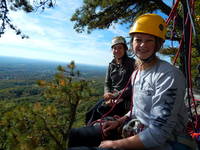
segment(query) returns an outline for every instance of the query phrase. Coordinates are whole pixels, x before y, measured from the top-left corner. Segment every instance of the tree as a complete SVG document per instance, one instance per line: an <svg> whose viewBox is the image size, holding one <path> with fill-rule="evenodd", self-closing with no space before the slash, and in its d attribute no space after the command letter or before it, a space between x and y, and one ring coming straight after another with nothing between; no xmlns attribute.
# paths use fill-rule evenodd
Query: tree
<svg viewBox="0 0 200 150"><path fill-rule="evenodd" d="M74 28L77 32L81 32L86 31L89 33L95 29L102 29L109 28L113 23L126 24L132 25L134 19L140 15L149 12L155 12L159 10L166 15L169 16L170 12L171 12L172 8L167 5L163 0L108 0L85 0L83 6L77 9L70 20L75 22ZM193 39L193 46L191 66L192 72L193 81L195 80L194 78L199 74L195 66L197 66L199 62L200 56L200 47L198 41L200 38L200 23L200 1L195 1L194 21L194 25L196 29L196 35ZM176 23L173 22L173 18L169 25L167 35L167 39L173 40L180 41L183 31L183 23L184 14L187 9L187 0L181 0L177 8L178 11L175 12L177 16L174 20ZM181 59L181 62L179 58L178 64L181 70L186 74L185 66L187 66L187 62L182 62L185 61L189 58L182 58L187 56L183 56L189 48L183 47L180 55ZM161 53L166 54L171 56L171 59L173 59L178 49L176 48L164 48ZM192 7L192 4L189 5ZM186 40L189 41L189 39Z"/></svg>
<svg viewBox="0 0 200 150"><path fill-rule="evenodd" d="M191 73L193 78L194 86L194 87L199 88L196 83L195 80L195 78L199 76L198 68L197 67L200 63L200 57L196 48L193 48L192 52L191 69ZM161 51L162 54L168 56L170 56L171 60L171 62L174 62L175 60L175 55L178 50L178 48L174 47L166 47L168 48L163 48ZM180 59L181 58L177 58L176 64L175 65L180 67L181 66Z"/></svg>
<svg viewBox="0 0 200 150"><path fill-rule="evenodd" d="M78 70L75 74L75 62L73 61L68 65L66 70L63 66L58 66L57 70L59 71L55 76L54 80L49 82L41 81L38 82L41 87L45 87L46 89L44 95L47 99L53 100L55 108L54 106L53 108L54 110L59 113L54 121L59 122L59 124L57 124L58 131L52 131L57 134L53 134L52 135L53 139L55 139L55 141L59 147L59 149L65 149L67 146L67 142L69 134L70 129L71 129L74 122L75 122L78 105L83 102L89 100L92 96L91 97L92 90L90 87L90 81L88 81L78 78L80 74ZM58 137L55 135L59 135L60 138L56 138ZM45 118L41 116L42 117L45 122ZM57 121L59 120L63 120L61 122ZM50 110L52 109L51 107Z"/></svg>
<svg viewBox="0 0 200 150"><path fill-rule="evenodd" d="M67 148L67 142L70 130L73 125L78 117L79 124L74 125L80 125L80 120L83 126L84 115L88 105L86 105L90 100L94 101L93 97L96 98L96 92L90 81L84 79L80 77L80 73L75 71L75 64L73 60L67 67L58 66L57 71L52 81L39 80L38 83L44 90L44 97L42 101L38 101L33 103L29 102L21 104L9 101L0 101L0 105L2 109L0 109L0 149L9 150L9 149L32 150L38 149L45 150L63 150Z"/></svg>
<svg viewBox="0 0 200 150"><path fill-rule="evenodd" d="M113 23L126 24L132 24L135 17L136 17L144 13L157 11L161 10L164 14L169 15L171 8L165 3L161 0L108 0L100 0L102 1L96 0L85 0L83 6L76 10L72 17L71 16L71 21L75 21L74 29L78 32L82 32L86 30L90 32L95 29L102 29L109 28ZM179 22L181 22L181 18L179 15ZM181 23L180 26L181 28Z"/></svg>
<svg viewBox="0 0 200 150"><path fill-rule="evenodd" d="M81 8L76 10L76 11L72 17L71 20L76 22L73 28L78 32L83 32L87 28L88 33L95 29L103 29L107 28L114 23L121 23L119 24L128 23L132 23L133 19L137 16L142 14L142 13L155 11L160 10L167 15L169 15L171 8L167 5L161 0L118 0L84 0L84 4ZM10 28L16 31L16 34L22 35L22 38L26 38L26 36L22 34L20 29L13 25L9 16L9 11L13 11L22 10L28 13L40 8L43 10L46 8L50 8L54 6L56 0L36 0L31 3L27 0L1 0L0 5L0 17L1 21L0 36L4 33L6 28ZM181 23L181 20L177 21Z"/></svg>
<svg viewBox="0 0 200 150"><path fill-rule="evenodd" d="M4 34L6 28L10 28L15 31L17 35L21 35L22 39L24 38L28 38L28 36L23 34L20 29L13 24L10 17L9 16L9 11L13 11L22 10L28 13L29 13L40 8L43 10L46 8L50 8L54 6L55 2L54 0L35 0L33 4L31 4L29 0L1 0L0 3L0 37Z"/></svg>
<svg viewBox="0 0 200 150"><path fill-rule="evenodd" d="M192 48L191 59L191 73L194 87L199 88L197 85L197 78L199 75L198 71L197 66L199 66L200 62L200 40L199 42L200 36L200 10L200 1L197 1L195 6L195 10L194 21L194 25L196 34L197 35L193 34ZM167 55L171 57L171 62L174 62L175 56L175 55L178 51L178 48L172 47L166 47L168 48L163 48L161 51L162 54ZM178 65L181 69L183 65L181 62L180 57L178 57L176 65ZM187 55L188 53L183 52L183 53L179 55ZM179 35L180 36L181 36L180 32ZM181 9L180 7L179 10ZM182 11L181 12L182 14Z"/></svg>
<svg viewBox="0 0 200 150"><path fill-rule="evenodd" d="M144 13L151 12L155 12L159 10L166 15L169 16L170 12L173 9L161 0L124 0L100 0L102 1L96 0L85 0L83 6L76 10L72 17L71 16L71 21L75 22L74 28L77 32L81 32L86 31L89 33L95 29L102 29L109 28L113 23L126 24L132 24L134 19L138 16ZM183 32L182 27L183 27L182 22L184 14L184 10L186 10L186 4L187 4L185 0L181 0L177 8L176 26L174 28L173 20L170 22L167 35L167 39L170 39L178 41L180 40ZM200 7L200 2L198 1L195 6L195 24L197 36L198 40L200 37L198 34L200 31L199 25ZM200 50L196 49L195 48L197 57L200 55ZM172 49L173 53L169 53L174 56L177 50ZM193 71L195 76L197 71ZM194 39L193 43L197 42ZM194 58L193 62L195 62L196 62ZM192 69L196 70L194 67ZM164 51L161 52L165 53ZM197 64L192 63L195 65ZM199 50L199 55L198 53Z"/></svg>
<svg viewBox="0 0 200 150"><path fill-rule="evenodd" d="M136 17L144 13L160 11L169 17L170 11L171 13L172 8L167 5L163 0L105 0L83 0L83 6L76 10L70 20L75 22L74 29L78 32L82 32L86 31L89 33L95 29L103 29L108 28L115 23L123 24L127 24L131 25ZM1 16L2 23L0 33L0 35L4 33L6 25L15 30L17 35L22 32L12 25L8 16L8 12L10 7L10 10L17 10L22 9L27 12L30 12L39 8L45 9L54 6L55 1L51 0L36 0L35 4L30 5L27 0L17 0L13 1L9 0L2 0L0 4ZM182 35L183 21L183 9L187 8L186 5L186 0L180 0L181 2L178 7L176 22L176 28L179 29L174 30L172 21L169 26L169 30L174 32L174 36L172 38L170 32L168 32L167 37L168 39L179 40ZM194 14L195 20L195 26L197 30L198 39L200 39L198 34L200 31L200 2L195 0L195 10ZM197 50L200 56L200 51L198 47ZM23 39L27 36L22 36Z"/></svg>

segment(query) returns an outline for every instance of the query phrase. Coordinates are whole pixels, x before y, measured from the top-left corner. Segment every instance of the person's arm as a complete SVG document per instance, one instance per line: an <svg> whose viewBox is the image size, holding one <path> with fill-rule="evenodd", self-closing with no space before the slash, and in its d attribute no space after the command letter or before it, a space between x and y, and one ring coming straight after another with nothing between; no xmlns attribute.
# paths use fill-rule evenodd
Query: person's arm
<svg viewBox="0 0 200 150"><path fill-rule="evenodd" d="M121 98L131 97L132 92L132 88L130 80L128 84L124 89L123 89L119 91L114 92L113 94L114 98L118 98L120 95L120 99Z"/></svg>
<svg viewBox="0 0 200 150"><path fill-rule="evenodd" d="M113 141L111 140L102 141L100 145L98 146L101 148L110 148L117 149L136 150L145 149L144 145L140 139L141 138L137 135L136 135L134 136L133 136L123 139Z"/></svg>
<svg viewBox="0 0 200 150"><path fill-rule="evenodd" d="M114 97L112 91L112 80L110 76L110 68L111 70L110 64L109 64L106 74L104 86L104 95L103 96L105 100L108 100Z"/></svg>
<svg viewBox="0 0 200 150"><path fill-rule="evenodd" d="M110 130L116 129L116 128L121 126L128 117L129 116L124 116L114 121L108 121L103 124L102 129L104 135L107 136L109 134Z"/></svg>
<svg viewBox="0 0 200 150"><path fill-rule="evenodd" d="M109 64L106 74L105 78L104 89L104 93L111 93L112 89L112 80L110 76L110 68L111 70L110 64Z"/></svg>
<svg viewBox="0 0 200 150"><path fill-rule="evenodd" d="M110 140L102 141L100 145L98 146L101 148L106 148L121 149L125 149L136 150L145 149L144 145L140 139L138 135L134 135L136 136L133 136L123 139L112 141Z"/></svg>
<svg viewBox="0 0 200 150"><path fill-rule="evenodd" d="M135 69L134 64L135 66L135 61L130 59L129 59L125 62L124 66L124 70L126 73L126 75L124 77L124 81L125 85L124 88L114 93L114 97L116 98L121 95L121 98L124 98L131 97L132 93L132 87L131 83L130 79L131 81L131 76Z"/></svg>
<svg viewBox="0 0 200 150"><path fill-rule="evenodd" d="M152 104L150 112L149 123L147 128L138 134L139 137L147 149L150 148L164 145L168 139L169 140L173 136L174 130L177 135L177 131L182 132L183 129L184 131L184 126L186 122L187 118L183 116L188 114L187 113L184 106L185 84L185 79L181 73L180 75L178 71L173 70L168 72L162 73L158 76L157 77L155 84L156 91L152 98ZM185 113L184 115L179 113Z"/></svg>

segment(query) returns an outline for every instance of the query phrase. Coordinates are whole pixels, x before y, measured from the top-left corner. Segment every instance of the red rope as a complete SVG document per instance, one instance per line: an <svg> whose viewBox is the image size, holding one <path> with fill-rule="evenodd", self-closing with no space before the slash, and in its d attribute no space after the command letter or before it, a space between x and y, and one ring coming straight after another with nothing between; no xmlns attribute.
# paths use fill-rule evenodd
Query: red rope
<svg viewBox="0 0 200 150"><path fill-rule="evenodd" d="M133 75L135 71L137 71L135 76L134 79L135 80L138 70L136 67L135 69L131 75L125 87L118 97L116 101L110 110L101 117L100 122L100 126L103 140L105 136L103 132L103 122L105 121L101 120L105 117L113 110L117 103L117 100L118 102L124 92L128 86L131 80L132 76ZM132 100L131 98L131 102L132 104ZM118 116L113 116L116 117Z"/></svg>
<svg viewBox="0 0 200 150"><path fill-rule="evenodd" d="M192 79L191 69L191 65L192 49L192 26L190 23L190 34L191 32L190 37L189 50L188 55L188 59L189 57L188 62L189 78L189 79L190 95L194 104L197 102L194 100L193 90ZM195 127L197 129L199 127L198 122L199 124L199 120L197 111L196 104L194 108L195 110L195 116L196 120ZM192 11L194 7L194 3L195 2L191 1L191 10L192 14L194 12ZM189 16L188 17L189 19Z"/></svg>
<svg viewBox="0 0 200 150"><path fill-rule="evenodd" d="M93 125L95 123L99 122L101 125L101 120L107 116L108 116L109 113L112 112L112 111L115 107L119 101L124 92L127 88L131 80L132 74L133 76L134 70L130 77L125 87L115 101L112 102L113 105L112 106L110 110L109 111L102 115L100 119L96 120L89 124L89 125Z"/></svg>
<svg viewBox="0 0 200 150"><path fill-rule="evenodd" d="M173 65L175 65L177 61L178 57L180 54L181 49L183 45L183 40L184 32L182 35L182 38L180 42L178 51L177 52L173 61Z"/></svg>
<svg viewBox="0 0 200 150"><path fill-rule="evenodd" d="M176 9L177 11L178 4L180 0L176 0L176 1L171 11L167 20L166 21L167 26L168 25L170 21L171 21L175 14Z"/></svg>
<svg viewBox="0 0 200 150"><path fill-rule="evenodd" d="M103 122L104 124L103 118L107 116L114 108L116 106L117 102L115 102L111 109L106 113L99 119L100 120L95 121L100 123L100 126L103 140L105 137L105 136L103 132ZM134 84L138 71L138 69L134 69L136 70L134 71L133 72L128 81L125 87L122 92L119 96L116 101L120 101L119 100L124 92L125 90L128 86L131 80L132 76L134 73L134 72L136 72L134 77L133 82ZM133 101L131 98L131 105L129 106L133 106ZM132 107L130 107L131 111L130 109L131 113L129 114L132 114ZM114 116L116 118L119 116ZM132 96L133 98L133 94L132 92Z"/></svg>
<svg viewBox="0 0 200 150"><path fill-rule="evenodd" d="M110 110L103 115L102 115L100 119L96 120L89 124L90 125L92 125L96 123L100 123L101 132L102 138L103 139L105 139L105 136L103 132L103 123L106 122L102 119L105 118L111 111L112 113L113 108L114 109L122 95L123 95L124 92L127 88L131 80L132 76L134 72L134 70L130 77L125 87L121 93L120 94L115 101L114 103L113 101L113 104ZM117 118L119 116L114 116L114 118ZM136 68L135 70L137 70Z"/></svg>
<svg viewBox="0 0 200 150"><path fill-rule="evenodd" d="M200 117L197 112L197 106L196 101L200 101L200 99L195 99L193 94L193 90L191 68L192 49L192 26L189 18L189 14L188 13L185 21L185 23L184 21L185 26L189 24L190 23L190 28L188 32L190 32L189 46L188 55L188 60L187 64L188 70L188 77L189 83L188 87L189 91L188 96L190 96L192 99L192 103L187 104L191 106L193 105L194 107L193 106L195 114L191 117L195 117L195 121L190 122L190 124L188 124L188 132L192 137L197 139L200 137L200 133L196 133L194 128L191 127L193 127L192 124L194 124L195 128L198 129L200 128L200 121L199 119ZM173 25L173 29L171 32L171 34L174 34L174 31L176 12L178 5L178 4L180 0L176 0L176 1L171 11L167 20L166 21L167 26L172 19L173 19L174 23ZM177 61L178 57L180 54L181 49L183 48L184 36L184 32L183 32L178 51L177 52L173 61L174 66L175 65ZM187 10L191 12L191 15L193 15L194 11L194 0L191 0L189 6L190 4L190 10ZM171 40L173 36L174 35L171 35Z"/></svg>
<svg viewBox="0 0 200 150"><path fill-rule="evenodd" d="M112 112L112 111L115 107L119 101L124 92L127 88L131 80L132 74L133 76L134 70L130 77L125 87L121 93L120 94L115 101L114 103L113 101L113 105L110 110L101 117L101 119L105 117L111 112Z"/></svg>

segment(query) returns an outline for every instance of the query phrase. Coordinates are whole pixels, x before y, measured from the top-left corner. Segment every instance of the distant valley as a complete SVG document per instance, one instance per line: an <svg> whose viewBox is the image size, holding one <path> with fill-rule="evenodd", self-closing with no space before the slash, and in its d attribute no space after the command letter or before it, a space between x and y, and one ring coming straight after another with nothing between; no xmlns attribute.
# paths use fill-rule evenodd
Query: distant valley
<svg viewBox="0 0 200 150"><path fill-rule="evenodd" d="M52 80L54 76L57 71L57 67L60 65L66 68L69 63L67 63L46 61L29 59L10 57L6 57L0 56L0 100L12 100L16 101L27 100L31 100L38 99L39 96L40 98L41 91L38 87L36 83L37 80ZM87 80L94 80L98 81L98 85L101 92L99 93L102 93L103 89L103 85L106 71L106 67L88 65L78 64L77 65L75 61L76 69L75 67L75 72L80 70L80 77Z"/></svg>
<svg viewBox="0 0 200 150"><path fill-rule="evenodd" d="M68 65L68 63L59 62L55 62L38 60L21 58L10 57L6 57L0 56L0 79L6 80L13 79L20 79L18 80L27 79L40 79L52 77L52 75L56 73L56 69L58 65L64 66L64 67ZM106 67L97 66L78 64L77 65L75 61L76 66L75 70L79 70L82 76L86 78L93 78L103 76L105 76L106 68Z"/></svg>

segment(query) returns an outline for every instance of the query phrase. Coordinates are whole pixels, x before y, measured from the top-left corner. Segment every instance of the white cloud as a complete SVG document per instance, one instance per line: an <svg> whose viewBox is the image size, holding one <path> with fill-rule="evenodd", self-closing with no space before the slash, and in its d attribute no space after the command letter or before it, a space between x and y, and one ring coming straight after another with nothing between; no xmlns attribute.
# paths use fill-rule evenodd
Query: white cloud
<svg viewBox="0 0 200 150"><path fill-rule="evenodd" d="M122 27L118 24L112 24L110 28L108 30L117 35L120 35L126 37L128 36L128 29L123 28L122 30Z"/></svg>
<svg viewBox="0 0 200 150"><path fill-rule="evenodd" d="M27 14L21 11L15 12L11 12L10 15L12 19L14 24L21 28L23 33L27 34L31 37L28 39L21 39L21 37L15 35L15 32L10 30L6 32L0 40L0 55L5 56L12 56L53 60L60 61L65 61L63 62L74 60L78 63L98 65L108 65L112 58L112 54L110 50L110 42L113 36L120 35L126 36L128 34L122 30L117 24L115 28L111 28L107 30L97 30L89 34L84 33L80 34L76 33L73 28L73 24L70 20L70 18L75 9L81 6L80 0L64 0L62 1L57 1L57 6L53 9L46 10L42 13L34 12L30 14Z"/></svg>

